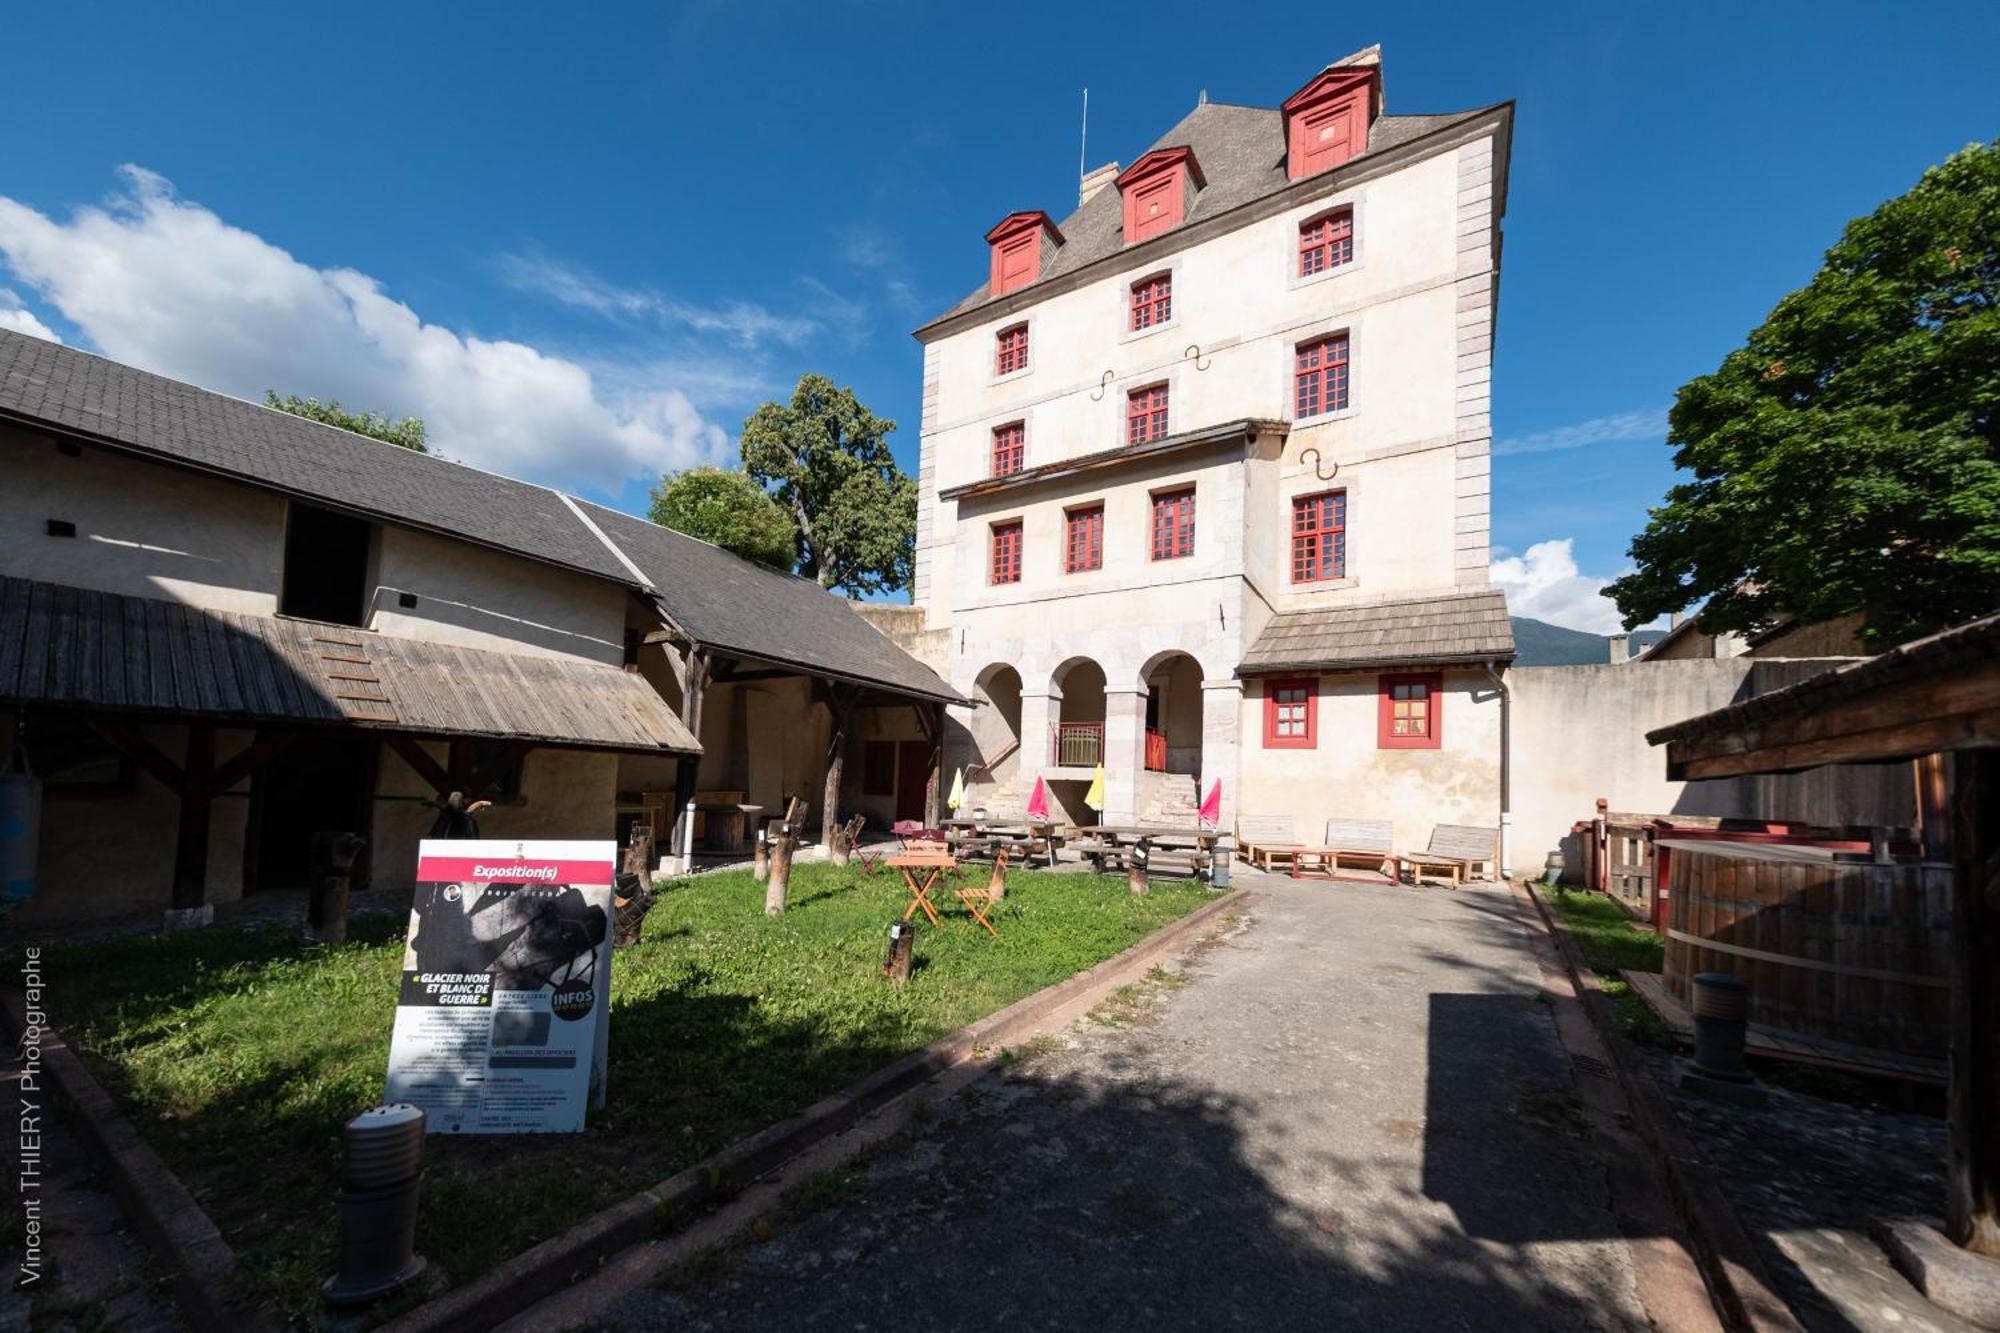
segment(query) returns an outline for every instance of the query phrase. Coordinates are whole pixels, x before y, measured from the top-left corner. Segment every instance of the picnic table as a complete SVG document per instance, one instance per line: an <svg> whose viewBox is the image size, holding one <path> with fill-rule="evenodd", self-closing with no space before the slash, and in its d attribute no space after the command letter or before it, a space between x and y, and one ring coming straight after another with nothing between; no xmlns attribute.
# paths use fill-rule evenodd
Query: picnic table
<svg viewBox="0 0 2000 1333"><path fill-rule="evenodd" d="M913 899L901 918L906 922L921 908L933 925L939 924L940 919L929 896L941 874L957 868L956 858L949 851L915 850L887 857L883 863L899 870ZM923 875L920 881L917 873L921 871Z"/></svg>
<svg viewBox="0 0 2000 1333"><path fill-rule="evenodd" d="M1022 852L1024 865L1028 857L1039 850L1045 856L1047 865L1052 869L1056 861L1056 839L1054 821L988 821L964 818L953 818L943 822L948 844L969 853L987 851L1000 847Z"/></svg>
<svg viewBox="0 0 2000 1333"><path fill-rule="evenodd" d="M1220 829L1137 825L1099 825L1078 830L1085 836L1095 840L1080 844L1079 849L1099 872L1122 865L1128 852L1141 849L1149 861L1154 851L1186 855L1197 877L1204 877L1212 873L1214 854L1222 836Z"/></svg>

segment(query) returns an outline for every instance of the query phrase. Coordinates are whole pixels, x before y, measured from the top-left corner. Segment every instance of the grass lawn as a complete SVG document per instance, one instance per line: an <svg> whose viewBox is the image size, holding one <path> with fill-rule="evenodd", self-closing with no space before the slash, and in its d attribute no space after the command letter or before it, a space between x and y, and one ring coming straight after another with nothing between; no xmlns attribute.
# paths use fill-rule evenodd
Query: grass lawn
<svg viewBox="0 0 2000 1333"><path fill-rule="evenodd" d="M1670 1032L1619 973L1621 969L1660 973L1663 965L1663 942L1660 936L1634 922L1620 905L1602 894L1558 887L1548 892L1550 905L1566 924L1587 965L1599 975L1621 1031L1632 1041L1661 1045L1671 1044Z"/></svg>
<svg viewBox="0 0 2000 1333"><path fill-rule="evenodd" d="M900 988L878 978L888 928L908 899L895 873L803 864L794 871L788 912L770 920L762 914L763 888L745 871L713 874L667 889L646 921L643 940L614 960L607 1107L581 1136L430 1139L418 1249L459 1283L594 1212L819 1099L931 1040L1114 955L1208 899L1201 886L1159 879L1148 897L1131 896L1121 875L1015 873L991 939L950 898L941 927L920 924L912 980ZM302 945L282 930L211 931L47 949L51 1021L83 1054L236 1248L256 1300L296 1322L307 1318L333 1259L341 1126L382 1096L405 923L363 916L341 949Z"/></svg>

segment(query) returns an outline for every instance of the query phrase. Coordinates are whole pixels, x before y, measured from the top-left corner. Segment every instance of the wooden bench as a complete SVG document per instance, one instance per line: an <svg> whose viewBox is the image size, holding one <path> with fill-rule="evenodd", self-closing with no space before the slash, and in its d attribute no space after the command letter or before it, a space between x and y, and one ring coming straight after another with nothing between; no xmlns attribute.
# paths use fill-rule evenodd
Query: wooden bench
<svg viewBox="0 0 2000 1333"><path fill-rule="evenodd" d="M1322 846L1298 849L1291 856L1293 878L1312 876L1338 880L1341 868L1356 863L1387 876L1392 884L1401 881L1401 863L1394 851L1394 824L1389 820L1328 819Z"/></svg>
<svg viewBox="0 0 2000 1333"><path fill-rule="evenodd" d="M1401 859L1410 867L1413 879L1421 879L1427 870L1444 872L1453 888L1470 878L1477 867L1485 866L1490 873L1497 871L1497 848L1499 833L1497 828L1476 826L1438 825L1433 828L1429 847L1423 852L1407 854Z"/></svg>
<svg viewBox="0 0 2000 1333"><path fill-rule="evenodd" d="M1264 870L1271 870L1273 858L1288 858L1303 846L1293 832L1291 819L1287 816L1239 816L1236 822L1237 853L1247 862Z"/></svg>

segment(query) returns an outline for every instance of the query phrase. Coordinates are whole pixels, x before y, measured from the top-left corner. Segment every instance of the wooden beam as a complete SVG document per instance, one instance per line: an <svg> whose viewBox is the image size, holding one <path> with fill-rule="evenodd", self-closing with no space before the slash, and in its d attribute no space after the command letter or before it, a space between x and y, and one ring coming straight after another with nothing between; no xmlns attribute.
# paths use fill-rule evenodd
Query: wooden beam
<svg viewBox="0 0 2000 1333"><path fill-rule="evenodd" d="M449 774L422 747L416 739L405 736L386 737L386 744L408 764L413 771L439 795L448 795L451 788Z"/></svg>
<svg viewBox="0 0 2000 1333"><path fill-rule="evenodd" d="M857 703L858 691L852 686L834 683L827 688L826 702L831 719L823 788L822 843L831 855L836 855L835 838L843 823L840 808L840 791L843 780L845 753ZM838 858L844 861L844 852Z"/></svg>
<svg viewBox="0 0 2000 1333"><path fill-rule="evenodd" d="M799 671L778 669L758 669L746 671L732 670L714 675L711 683L723 684L730 683L743 683L782 679L792 679L806 676L816 680L821 678L814 677L809 673Z"/></svg>
<svg viewBox="0 0 2000 1333"><path fill-rule="evenodd" d="M504 745L498 757L485 768L471 773L466 779L463 791L467 803L481 799L509 773L517 770L529 752L536 748L531 741L510 741Z"/></svg>
<svg viewBox="0 0 2000 1333"><path fill-rule="evenodd" d="M217 767L210 782L215 792L226 792L298 742L303 734L296 730L271 731L263 730L258 732L251 744Z"/></svg>
<svg viewBox="0 0 2000 1333"><path fill-rule="evenodd" d="M1954 877L1950 947L1951 1010L1950 1055L1951 1076L1947 1094L1947 1174L1946 1233L1953 1242L1973 1252L2000 1259L2000 747L1959 752L1952 759L1952 812Z"/></svg>
<svg viewBox="0 0 2000 1333"><path fill-rule="evenodd" d="M162 785L177 793L182 790L184 777L182 767L170 759L129 724L87 716L83 719L86 725L114 748L131 759Z"/></svg>
<svg viewBox="0 0 2000 1333"><path fill-rule="evenodd" d="M210 834L210 817L216 731L212 723L195 723L188 728L186 755L182 768L179 815L170 906L178 912L201 907L205 900Z"/></svg>

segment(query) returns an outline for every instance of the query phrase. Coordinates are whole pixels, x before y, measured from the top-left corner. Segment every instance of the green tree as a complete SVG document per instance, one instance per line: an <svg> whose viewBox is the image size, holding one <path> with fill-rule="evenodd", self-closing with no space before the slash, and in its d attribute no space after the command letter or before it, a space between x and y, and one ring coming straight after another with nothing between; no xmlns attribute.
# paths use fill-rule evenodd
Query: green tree
<svg viewBox="0 0 2000 1333"><path fill-rule="evenodd" d="M2000 142L1968 147L1925 173L1914 189L1849 224L1812 283L1786 297L1719 369L1682 387L1669 419L1676 464L1694 479L1673 487L1629 550L1638 568L1609 586L1628 627L1706 599L1698 621L1705 631L1753 632L1784 621L1811 623L1860 611L1866 640L1886 646L1991 611L2000 603Z"/></svg>
<svg viewBox="0 0 2000 1333"><path fill-rule="evenodd" d="M316 398L292 395L281 398L274 390L267 390L266 406L361 434L420 453L428 453L424 422L415 416L392 419L381 413L347 411L335 400L321 401Z"/></svg>
<svg viewBox="0 0 2000 1333"><path fill-rule="evenodd" d="M906 588L912 576L916 513L916 485L896 465L886 442L896 423L874 416L848 388L835 386L826 376L809 373L802 376L789 403L767 402L747 419L741 441L742 457L749 475L770 490L796 522L797 571L825 586L862 594Z"/></svg>
<svg viewBox="0 0 2000 1333"><path fill-rule="evenodd" d="M653 490L648 515L653 522L712 543L745 558L786 571L792 570L797 554L796 526L787 511L744 471L706 465L665 476Z"/></svg>

